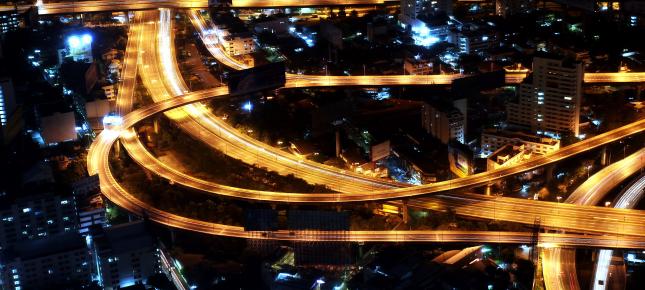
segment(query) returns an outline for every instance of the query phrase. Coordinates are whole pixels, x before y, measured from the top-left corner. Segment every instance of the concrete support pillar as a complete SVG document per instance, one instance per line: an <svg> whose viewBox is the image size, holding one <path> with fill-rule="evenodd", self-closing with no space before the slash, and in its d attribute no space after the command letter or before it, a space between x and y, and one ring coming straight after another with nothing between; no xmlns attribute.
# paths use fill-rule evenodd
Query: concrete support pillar
<svg viewBox="0 0 645 290"><path fill-rule="evenodd" d="M115 153L117 157L120 156L121 148L120 139L117 139L114 146Z"/></svg>
<svg viewBox="0 0 645 290"><path fill-rule="evenodd" d="M551 165L547 165L544 170L545 179L546 183L550 183L553 179L554 175L555 164L549 164Z"/></svg>
<svg viewBox="0 0 645 290"><path fill-rule="evenodd" d="M636 98L639 99L640 99L641 94L643 89L643 85L641 84L637 84L636 87Z"/></svg>
<svg viewBox="0 0 645 290"><path fill-rule="evenodd" d="M401 209L403 221L406 225L409 221L409 215L407 203L407 200L402 200L402 204Z"/></svg>
<svg viewBox="0 0 645 290"><path fill-rule="evenodd" d="M339 158L341 153L341 146L340 137L340 133L339 129L336 129L335 134L335 149L336 157Z"/></svg>
<svg viewBox="0 0 645 290"><path fill-rule="evenodd" d="M608 152L606 144L605 146L602 146L601 151L600 163L603 167L607 165L609 160L608 159Z"/></svg>

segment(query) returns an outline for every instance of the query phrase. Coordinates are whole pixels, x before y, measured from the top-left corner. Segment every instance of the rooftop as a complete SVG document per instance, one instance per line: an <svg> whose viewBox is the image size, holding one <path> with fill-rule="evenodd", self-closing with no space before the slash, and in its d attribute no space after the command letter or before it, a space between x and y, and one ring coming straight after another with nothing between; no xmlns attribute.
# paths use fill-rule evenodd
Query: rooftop
<svg viewBox="0 0 645 290"><path fill-rule="evenodd" d="M18 258L22 260L30 260L62 253L70 252L85 249L86 245L85 239L78 232L69 232L55 235L54 235L44 239L35 240L18 243L4 254L7 260L12 260Z"/></svg>
<svg viewBox="0 0 645 290"><path fill-rule="evenodd" d="M552 146L558 144L559 140L547 137L539 136L519 131L500 130L492 129L486 129L481 133L484 134L493 135L508 138L518 139L523 141L535 143L539 143Z"/></svg>

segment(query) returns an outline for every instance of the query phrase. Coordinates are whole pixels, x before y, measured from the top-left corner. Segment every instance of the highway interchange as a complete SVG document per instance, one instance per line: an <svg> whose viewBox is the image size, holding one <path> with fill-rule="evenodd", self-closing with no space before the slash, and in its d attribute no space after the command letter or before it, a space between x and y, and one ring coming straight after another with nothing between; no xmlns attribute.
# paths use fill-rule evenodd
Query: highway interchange
<svg viewBox="0 0 645 290"><path fill-rule="evenodd" d="M226 88L217 88L207 92L197 92L193 95L187 94L185 100L186 103L195 101L199 100L203 100L210 97L213 97L213 95L225 96L226 92ZM163 107L167 108L179 106L182 103L172 102L173 104L169 106L167 103L159 107ZM505 202L501 202L493 201L492 203L494 207ZM619 220L618 218L614 217L608 217L607 220ZM626 216L624 216L624 213L618 215L623 215L624 221L626 221ZM634 226L638 227L638 221ZM109 135L110 132L107 132L106 136ZM132 134L123 134L128 135L132 136ZM112 132L112 136L116 132ZM486 202L491 203L490 201L483 201ZM151 112L146 115L152 114ZM92 157L91 160L95 160ZM495 215L493 218L497 218ZM482 201L478 202L481 203Z"/></svg>
<svg viewBox="0 0 645 290"><path fill-rule="evenodd" d="M453 231L353 231L340 233L318 232L280 231L268 233L249 232L240 227L211 223L182 217L156 209L142 202L127 192L112 176L109 165L109 155L113 143L120 137L126 150L138 164L168 180L212 194L225 195L236 198L275 202L289 202L334 203L358 201L391 200L430 194L431 196L408 200L407 206L437 210L454 209L458 215L531 224L540 216L544 228L601 234L597 235L553 233L540 233L539 240L547 268L564 270L571 267L572 251L561 247L583 246L605 248L645 248L644 234L645 214L619 208L634 205L643 190L633 189L620 196L631 201L616 204L617 209L604 208L469 194L449 194L454 190L488 184L498 179L544 166L640 132L645 128L645 120L640 121L564 148L554 154L514 167L461 179L418 187L403 187L399 184L350 175L336 169L325 168L322 175L341 176L372 191L367 195L356 188L346 188L339 194L320 193L314 194L266 192L234 188L198 179L180 172L162 163L144 148L132 127L145 118L163 112L187 132L192 132L195 137L220 146L229 154L229 146L235 145L235 129L222 135L223 122L211 123L218 118L209 113L205 106L194 103L217 97L226 97L228 92L224 86L190 93L177 70L171 38L158 37L158 41L146 39L146 35L170 35L169 10L159 12L136 12L131 28L124 64L124 78L117 103L120 113L124 115L124 124L103 132L92 145L88 162L90 173L99 174L103 193L116 204L130 211L144 215L157 222L171 226L204 233L243 238L316 241L465 242L527 244L531 242L530 233ZM287 75L287 88L329 86L374 85L375 76L351 77L334 77ZM588 191L583 185L573 197L581 196L587 200L578 204L594 204L599 197L590 193L613 188L620 179L615 176L627 177L643 166L633 158L625 158L633 164L624 171L616 170L617 164L607 168L604 178L613 182L601 182L604 186L592 186ZM141 78L156 103L127 114L132 108L132 93L137 73L137 66L141 74ZM414 79L409 76L394 76L383 79L383 86L414 84L449 84L456 76L439 76L431 80ZM641 82L643 77L638 73L630 74L586 74L585 82ZM601 278L612 255L611 250L601 250L596 272ZM293 162L293 157L285 158L269 151L267 160L280 161L275 164ZM576 289L577 282L574 271L568 286L562 285L560 289ZM260 143L256 150L255 163L268 146ZM188 13L197 28L201 22L193 12ZM249 148L242 148L236 153L243 156L249 154ZM517 83L518 76L511 75L506 82ZM142 44L144 53L131 53ZM303 164L295 158L296 171ZM209 51L218 51L214 41ZM294 167L286 167L282 172L293 171ZM562 275L558 283L566 283ZM160 15L162 21L154 21ZM591 180L603 177L595 175ZM212 142L208 139L218 135ZM314 164L314 171L320 172ZM203 38L208 48L207 38Z"/></svg>
<svg viewBox="0 0 645 290"><path fill-rule="evenodd" d="M598 205L610 191L645 166L645 148L641 148L639 151L619 161L607 166L589 178L582 184L566 199L564 203L579 205ZM554 248L543 248L541 253L542 259L544 281L548 289L581 289L576 274L576 251L572 248L552 247ZM636 183L618 197L615 208L625 208L629 205L634 206L642 196L642 183ZM601 250L599 254L595 272L596 280L606 281L610 262L614 251L608 250ZM604 289L604 284L595 282L594 289L599 290ZM640 184L641 192L637 192ZM603 287L598 288L601 284Z"/></svg>

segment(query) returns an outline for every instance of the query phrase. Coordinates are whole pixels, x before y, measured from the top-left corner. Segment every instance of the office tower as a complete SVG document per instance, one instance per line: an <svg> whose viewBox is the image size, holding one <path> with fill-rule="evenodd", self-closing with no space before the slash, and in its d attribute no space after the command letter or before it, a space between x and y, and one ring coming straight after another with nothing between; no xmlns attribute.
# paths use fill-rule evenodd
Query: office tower
<svg viewBox="0 0 645 290"><path fill-rule="evenodd" d="M19 198L12 202L8 201L2 201L2 206L0 206L0 250L7 248L9 246L25 241L45 238L49 236L65 232L75 232L78 222L76 214L75 201L74 196L63 196L47 193Z"/></svg>
<svg viewBox="0 0 645 290"><path fill-rule="evenodd" d="M438 12L442 11L450 15L452 14L453 6L453 0L401 0L401 17L402 21L407 22L412 19L416 19L419 15L430 12Z"/></svg>
<svg viewBox="0 0 645 290"><path fill-rule="evenodd" d="M559 57L535 57L533 63L533 72L520 85L519 102L507 104L507 117L509 123L528 127L536 133L551 136L556 136L569 131L575 136L579 136L579 126L580 104L582 92L582 85L584 74L582 63Z"/></svg>
<svg viewBox="0 0 645 290"><path fill-rule="evenodd" d="M0 270L0 288L13 290L28 289L64 289L64 284L79 286L87 285L91 280L91 260L85 240L81 235L75 232L68 232L49 237L45 239L29 241L17 244L2 252L0 259L2 263Z"/></svg>
<svg viewBox="0 0 645 290"><path fill-rule="evenodd" d="M94 253L94 257L99 268L99 274L102 285L107 290L130 286L139 283L145 283L148 277L152 275L160 272L157 251L158 247L156 241L147 229L144 221L139 221L130 223L118 225L106 228L97 227L90 230L92 238L92 249Z"/></svg>

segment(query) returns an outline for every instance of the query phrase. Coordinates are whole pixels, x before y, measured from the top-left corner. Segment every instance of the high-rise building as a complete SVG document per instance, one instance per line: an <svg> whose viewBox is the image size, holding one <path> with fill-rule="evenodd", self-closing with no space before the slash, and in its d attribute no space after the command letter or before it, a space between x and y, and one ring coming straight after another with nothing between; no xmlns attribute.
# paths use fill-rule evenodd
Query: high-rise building
<svg viewBox="0 0 645 290"><path fill-rule="evenodd" d="M579 126L580 104L582 92L582 85L584 73L582 63L558 57L535 57L533 63L533 71L520 85L519 99L517 103L507 103L507 119L509 123L528 127L538 135L558 136L562 133L571 132L575 136L579 136Z"/></svg>
<svg viewBox="0 0 645 290"><path fill-rule="evenodd" d="M10 143L13 138L20 133L24 125L22 117L22 111L20 107L17 103L16 97L12 81L10 78L0 78L0 133L1 131L0 141L5 144Z"/></svg>
<svg viewBox="0 0 645 290"><path fill-rule="evenodd" d="M0 35L2 35L10 31L17 29L20 25L19 15L17 11L13 10L9 10L11 11L6 11L0 12Z"/></svg>
<svg viewBox="0 0 645 290"><path fill-rule="evenodd" d="M106 228L98 227L90 230L92 238L92 246L99 274L103 289L110 290L130 286L136 284L144 284L149 276L160 272L159 261L157 254L158 245L156 241L147 229L143 221L129 223L113 226Z"/></svg>
<svg viewBox="0 0 645 290"><path fill-rule="evenodd" d="M504 17L511 15L526 12L530 10L531 8L535 7L537 0L496 0L495 3L496 15Z"/></svg>
<svg viewBox="0 0 645 290"><path fill-rule="evenodd" d="M7 251L3 251L0 257L1 262L0 269L0 288L9 290L32 289L64 289L62 285L86 286L91 280L91 258L84 238L76 232L69 232L52 236L45 239L30 241L14 245Z"/></svg>
<svg viewBox="0 0 645 290"><path fill-rule="evenodd" d="M452 14L453 6L453 0L401 0L401 16L400 14L401 20L405 23L409 23L409 21L416 19L420 15L431 12L438 12L442 11L450 15Z"/></svg>
<svg viewBox="0 0 645 290"><path fill-rule="evenodd" d="M463 144L465 141L466 119L466 114L462 113L456 102L454 106L437 104L424 103L422 109L422 127L425 131L441 141L442 143L446 144L451 140L455 140ZM461 99L465 102L465 99Z"/></svg>
<svg viewBox="0 0 645 290"><path fill-rule="evenodd" d="M76 211L75 200L73 196L63 196L47 193L20 198L12 202L3 201L0 207L0 250L17 243L29 240L41 239L53 235L65 232L75 232L78 222Z"/></svg>
<svg viewBox="0 0 645 290"><path fill-rule="evenodd" d="M566 5L570 7L573 7L590 11L594 11L597 5L596 5L598 1L594 0L556 0L556 2ZM603 6L607 6L611 7L612 1L603 1L605 5ZM617 3L619 2L617 1L613 1ZM602 2L600 6L601 8L602 6Z"/></svg>

